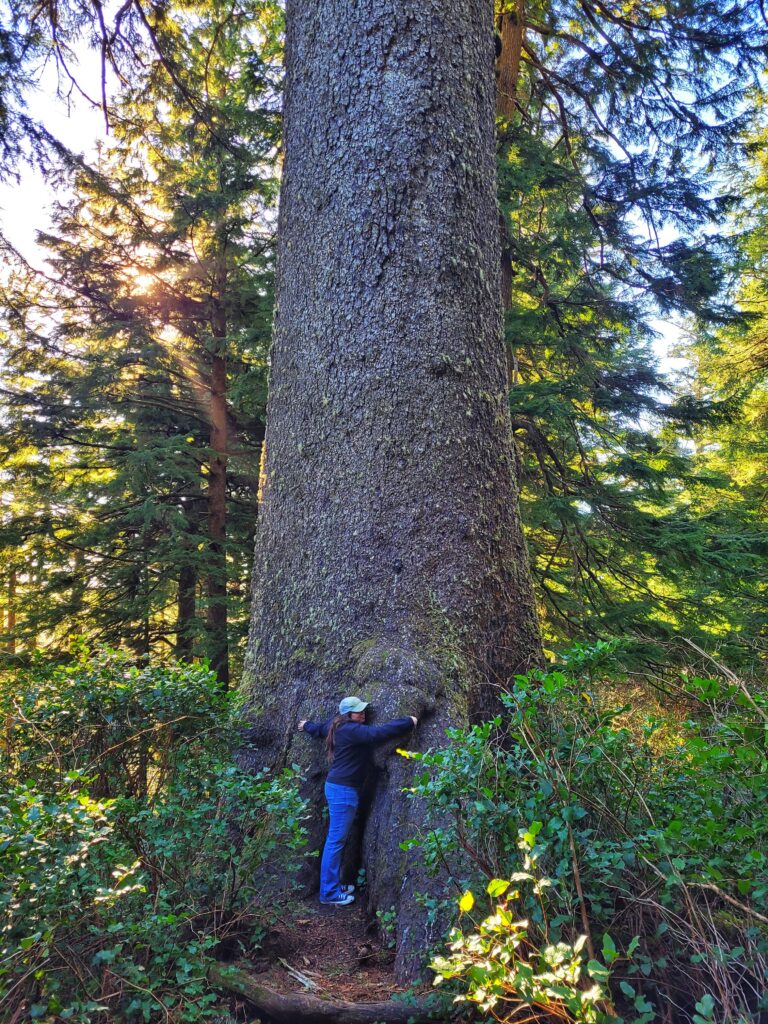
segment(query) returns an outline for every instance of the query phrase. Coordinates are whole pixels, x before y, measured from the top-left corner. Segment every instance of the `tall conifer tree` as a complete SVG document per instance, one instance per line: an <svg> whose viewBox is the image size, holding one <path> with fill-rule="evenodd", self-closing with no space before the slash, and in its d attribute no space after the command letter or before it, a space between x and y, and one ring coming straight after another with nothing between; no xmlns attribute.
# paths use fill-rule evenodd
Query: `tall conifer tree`
<svg viewBox="0 0 768 1024"><path fill-rule="evenodd" d="M708 228L722 219L735 197L713 190L712 170L723 167L741 142L738 133L752 113L748 94L766 53L766 25L757 4L632 5L619 11L591 4L504 2L497 7L500 52L497 63L503 255L513 423L523 456L523 508L550 641L619 631L664 641L679 630L698 633L697 581L718 572L717 559L701 540L699 524L675 500L696 469L675 433L687 429L691 407L677 402L656 365L652 347L654 318L696 316L701 323L721 324L732 316L726 291L728 246Z"/></svg>
<svg viewBox="0 0 768 1024"><path fill-rule="evenodd" d="M91 614L107 621L97 635L110 640L123 636L142 657L162 639L182 654L206 653L224 683L228 677L227 579L234 574L242 608L242 579L249 563L271 303L272 228L268 212L274 200L278 68L269 45L280 19L274 4L227 4L210 11L207 5L185 8L187 58L179 81L158 65L124 94L116 112L115 141L95 169L81 165L74 179L74 197L57 208L54 230L42 237L53 271L41 292L40 278L20 265L16 288L8 292L12 353L7 369L19 439L23 439L29 407L40 408L38 445L49 451L62 447L63 474L52 481L73 488L63 512L74 522L48 525L54 536L93 530L79 563L66 569L96 575L89 585L111 593ZM206 106L204 118L189 111L185 94L194 92ZM195 591L208 626L195 626ZM227 511L232 514L231 535L227 540ZM44 304L58 312L46 318Z"/></svg>
<svg viewBox="0 0 768 1024"><path fill-rule="evenodd" d="M384 0L365 8L324 0L312 6L289 5L287 13L284 172L280 202L278 303L271 377L263 502L256 542L253 620L247 669L257 721L258 761L270 763L313 756L292 734L297 719L330 713L344 693L360 689L381 716L424 714L421 743L439 742L446 727L493 708L496 687L540 659L538 626L518 509L502 334L494 157L493 6L491 0ZM425 936L423 916L412 895L430 884L414 857L399 847L418 813L403 793L403 761L385 758L365 830L364 855L373 906L398 908L397 970L402 975L413 971Z"/></svg>

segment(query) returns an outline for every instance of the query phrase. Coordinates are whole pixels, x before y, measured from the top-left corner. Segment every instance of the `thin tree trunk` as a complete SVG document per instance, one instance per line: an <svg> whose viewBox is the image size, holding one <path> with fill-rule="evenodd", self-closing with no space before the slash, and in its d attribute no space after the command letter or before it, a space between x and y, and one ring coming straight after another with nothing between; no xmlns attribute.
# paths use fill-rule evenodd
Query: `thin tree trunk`
<svg viewBox="0 0 768 1024"><path fill-rule="evenodd" d="M493 2L484 0L373 0L364 7L349 0L323 0L307 5L288 0L287 13L284 175L279 224L278 305L268 417L266 458L254 570L253 620L246 671L253 693L255 764L303 763L309 772L316 809L315 838L320 839L322 751L293 729L298 718L330 716L341 696L358 691L371 702L378 720L409 713L423 717L414 741L421 747L443 743L446 729L494 709L497 687L541 659L538 626L517 502L500 303L500 251L495 188ZM404 978L419 970L419 954L438 937L414 897L444 884L426 879L417 855L401 850L399 843L417 830L422 812L401 791L411 777L411 763L391 754L391 747L378 755L377 785L365 827L363 849L371 908L398 908L397 974Z"/></svg>
<svg viewBox="0 0 768 1024"><path fill-rule="evenodd" d="M501 53L498 61L497 106L497 113L506 120L511 119L516 111L519 75L522 50L525 34L525 7L524 0L516 0L513 6L502 14L500 34L501 40Z"/></svg>
<svg viewBox="0 0 768 1024"><path fill-rule="evenodd" d="M150 658L151 648L151 605L150 588L149 569L147 563L145 562L142 573L143 601L143 616L141 630L142 628L139 653L142 660L148 663Z"/></svg>
<svg viewBox="0 0 768 1024"><path fill-rule="evenodd" d="M17 574L15 568L11 568L9 572L8 589L8 602L6 622L7 624L8 646L8 651L9 655L14 656L17 650L16 635L16 625L17 621L16 608Z"/></svg>
<svg viewBox="0 0 768 1024"><path fill-rule="evenodd" d="M214 335L219 344L212 357L210 400L210 445L213 454L209 465L208 488L208 528L210 560L208 578L208 616L210 663L222 686L227 687L229 682L226 542L227 456L226 358L224 346L227 327L222 314L218 310L214 318Z"/></svg>
<svg viewBox="0 0 768 1024"><path fill-rule="evenodd" d="M176 658L181 661L191 661L193 654L194 626L196 608L196 596L197 574L194 564L183 564L179 571L177 599L176 637L175 654Z"/></svg>
<svg viewBox="0 0 768 1024"><path fill-rule="evenodd" d="M497 92L496 113L505 122L510 122L516 113L518 97L521 55L525 36L525 0L514 0L514 4L501 15L500 28L501 51L497 64ZM501 288L502 306L505 311L511 308L513 281L511 243L508 224L500 213L501 245ZM510 353L508 371L510 388L516 385L514 353Z"/></svg>

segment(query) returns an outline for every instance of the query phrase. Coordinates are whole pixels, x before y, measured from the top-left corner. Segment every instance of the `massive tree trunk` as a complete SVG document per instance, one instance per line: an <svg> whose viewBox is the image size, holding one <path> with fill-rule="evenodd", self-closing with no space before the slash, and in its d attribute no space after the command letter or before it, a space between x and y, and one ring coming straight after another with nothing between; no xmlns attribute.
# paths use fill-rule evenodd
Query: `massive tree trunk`
<svg viewBox="0 0 768 1024"><path fill-rule="evenodd" d="M498 217L495 193L493 0L324 0L302 5L289 0L287 11L285 162L279 226L278 301L261 509L255 557L253 618L246 672L253 694L255 760L265 763L299 762L307 766L320 824L322 754L309 738L293 731L297 718L328 716L342 695L359 692L372 701L377 720L410 713L424 717L413 741L420 747L444 743L445 728L489 711L498 685L540 659L540 645L525 546L519 520L502 335ZM414 893L429 888L415 858L398 847L418 824L419 809L402 795L412 764L383 750L362 846L371 906L398 909L397 973L412 975L418 951L433 940Z"/></svg>

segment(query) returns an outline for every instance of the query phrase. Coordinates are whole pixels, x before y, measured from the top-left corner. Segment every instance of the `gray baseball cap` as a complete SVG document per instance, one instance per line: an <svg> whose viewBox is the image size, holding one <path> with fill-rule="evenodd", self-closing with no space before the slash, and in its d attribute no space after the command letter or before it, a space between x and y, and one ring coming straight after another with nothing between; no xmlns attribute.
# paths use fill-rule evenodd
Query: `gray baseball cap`
<svg viewBox="0 0 768 1024"><path fill-rule="evenodd" d="M364 711L370 703L362 701L357 697L353 696L344 698L339 705L339 714L345 714Z"/></svg>

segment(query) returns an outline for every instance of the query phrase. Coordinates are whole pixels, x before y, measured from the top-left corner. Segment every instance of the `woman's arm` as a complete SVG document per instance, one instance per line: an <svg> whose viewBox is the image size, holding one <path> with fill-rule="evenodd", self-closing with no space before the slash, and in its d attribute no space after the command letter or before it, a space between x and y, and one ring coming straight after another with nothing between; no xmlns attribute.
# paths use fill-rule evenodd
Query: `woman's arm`
<svg viewBox="0 0 768 1024"><path fill-rule="evenodd" d="M326 738L330 722L318 723L306 720L301 720L297 726L298 731L304 731L314 738Z"/></svg>
<svg viewBox="0 0 768 1024"><path fill-rule="evenodd" d="M377 725L370 726L356 723L349 723L344 725L344 737L349 742L359 744L372 744L379 743L403 734L414 728L418 720L413 716L408 716Z"/></svg>

